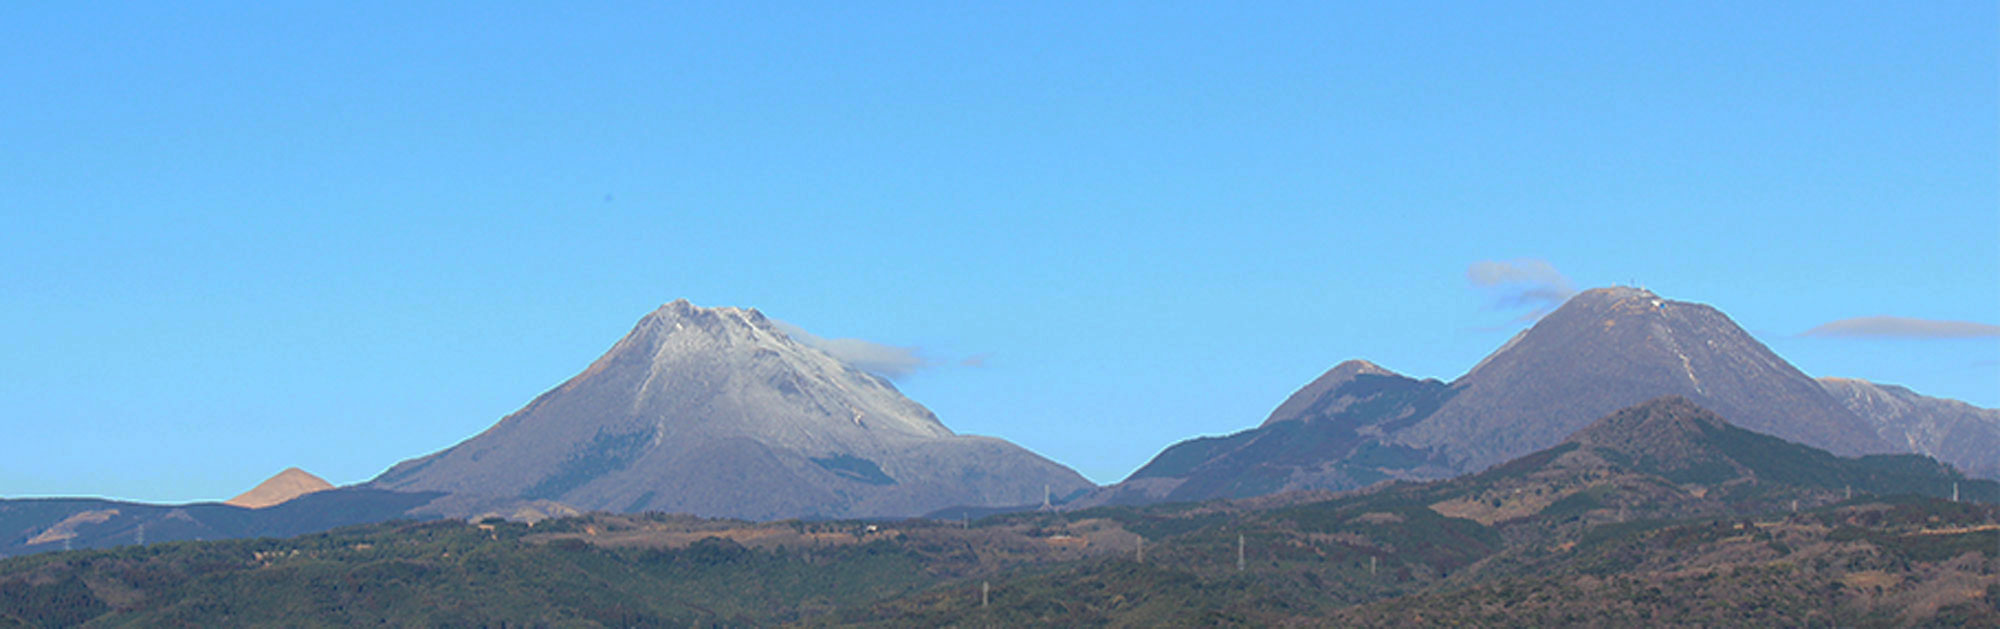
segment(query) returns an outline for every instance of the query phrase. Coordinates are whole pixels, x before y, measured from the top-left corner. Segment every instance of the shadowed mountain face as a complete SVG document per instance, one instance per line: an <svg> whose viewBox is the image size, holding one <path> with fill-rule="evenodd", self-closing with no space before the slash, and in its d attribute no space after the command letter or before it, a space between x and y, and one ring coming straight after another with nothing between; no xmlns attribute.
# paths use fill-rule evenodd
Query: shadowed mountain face
<svg viewBox="0 0 2000 629"><path fill-rule="evenodd" d="M1963 474L1929 457L1908 454L1841 457L1823 450L1738 427L1681 396L1667 396L1615 412L1587 426L1565 442L1594 453L1635 472L1659 476L1682 484L1723 485L1752 482L1825 490L1851 488L1875 494L1911 493L1943 496L1949 483L1965 479ZM1993 483L1978 483L1981 500L1996 500Z"/></svg>
<svg viewBox="0 0 2000 629"><path fill-rule="evenodd" d="M1397 375L1365 361L1347 361L1327 372L1279 406L1259 428L1221 437L1202 437L1173 445L1120 484L1086 499L1086 504L1242 498L1290 490L1353 488L1394 477L1432 477L1450 474L1446 461L1432 453L1383 443L1381 437L1433 413L1453 392L1439 380L1420 381Z"/></svg>
<svg viewBox="0 0 2000 629"><path fill-rule="evenodd" d="M371 482L384 488L550 499L581 508L631 512L651 510L747 518L904 516L956 505L991 506L1039 503L1047 490L1061 497L1092 485L1067 468L999 439L955 435L925 408L899 394L887 381L843 364L823 352L793 341L756 310L696 307L679 300L644 317L627 336L583 372L477 436L441 452L399 464Z"/></svg>
<svg viewBox="0 0 2000 629"><path fill-rule="evenodd" d="M1959 490L1965 499L1990 502L2000 498L2000 484L1969 479L1960 472L1927 456L1907 454L1846 457L1742 428L1680 396L1665 396L1617 411L1594 422L1556 446L1501 464L1481 473L1422 490L1434 494L1432 509L1491 524L1540 517L1543 525L1558 526L1573 518L1599 523L1632 519L1666 519L1786 509L1793 500L1802 508L1830 504L1858 494L1914 494L1945 498Z"/></svg>
<svg viewBox="0 0 2000 629"><path fill-rule="evenodd" d="M1981 408L1956 400L1923 396L1903 387L1842 378L1820 378L1823 387L1854 413L1872 422L1883 439L1908 451L1925 454L1954 465L1970 474L2000 479L2000 410Z"/></svg>
<svg viewBox="0 0 2000 629"><path fill-rule="evenodd" d="M1740 426L1844 454L1907 451L1881 439L1875 427L1708 305L1669 301L1641 289L1618 287L1582 292L1450 384L1404 377L1359 360L1343 363L1291 396L1258 428L1223 437L1201 438L1173 445L1124 482L1094 494L1085 504L1240 497L1291 489L1352 489L1386 478L1429 479L1476 471L1556 444L1605 414L1663 395L1678 395L1730 418Z"/></svg>

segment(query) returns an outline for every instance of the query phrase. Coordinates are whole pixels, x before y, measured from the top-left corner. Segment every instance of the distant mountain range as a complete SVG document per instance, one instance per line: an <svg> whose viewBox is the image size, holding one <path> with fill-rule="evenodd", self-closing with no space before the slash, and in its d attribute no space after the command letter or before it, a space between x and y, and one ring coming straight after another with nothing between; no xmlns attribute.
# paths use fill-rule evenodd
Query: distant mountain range
<svg viewBox="0 0 2000 629"><path fill-rule="evenodd" d="M87 498L37 498L0 500L0 553L0 557L70 549L98 548L188 540L214 540L247 537L286 537L344 526L402 518L440 497L439 493L415 493L353 488L317 492L261 509L218 503L160 505Z"/></svg>
<svg viewBox="0 0 2000 629"><path fill-rule="evenodd" d="M2000 622L2000 575L1995 572L2000 483L1971 479L1929 457L1908 454L1844 457L1735 426L1684 397L1667 395L1598 418L1555 445L1468 476L1426 483L1387 483L1343 494L1292 492L1241 500L1011 513L962 523L927 520L757 523L662 514L593 514L526 524L493 521L378 524L283 540L245 540L86 551L0 561L0 626L390 625L763 626L1470 626L1992 626ZM273 511L347 490L316 492L262 511Z"/></svg>
<svg viewBox="0 0 2000 629"><path fill-rule="evenodd" d="M1614 411L1665 395L1715 412L1747 430L1845 455L1908 453L1927 455L1975 475L2000 476L2000 412L1857 380L1809 379L1709 306L1667 300L1644 290L1616 287L1582 292L1452 382L1418 380L1360 360L1344 361L1288 397L1255 429L1174 443L1120 484L1098 489L1068 468L999 439L958 435L888 382L791 338L755 309L701 308L680 300L651 312L589 368L478 435L435 454L402 462L364 485L337 489L301 470L288 470L225 504L158 505L90 499L0 500L0 556L155 541L291 535L392 518L508 518L532 521L587 511L683 513L756 520L932 516L954 519L1035 508L1050 499L1063 508L1251 497L1301 490L1352 490L1388 480L1434 480L1517 466L1566 441L1609 465L1651 464L1648 473L1670 480L1653 493L1665 498L1685 474L1745 474L1766 479L1798 469L1816 470L1787 482L1817 488L1807 502L1823 500L1836 478L1844 491L1865 484L1811 456L1786 456L1800 467L1765 469L1766 462L1686 445L1693 435L1735 435L1700 417L1663 424L1679 431L1639 439L1592 423ZM1453 512L1480 521L1546 505L1496 494ZM1652 450L1626 452L1606 433L1634 439ZM1532 495L1571 500L1552 484ZM1719 509L1723 497L1707 497L1702 509ZM1694 418L1685 407L1664 414Z"/></svg>
<svg viewBox="0 0 2000 629"><path fill-rule="evenodd" d="M1743 427L1843 454L1910 452L1932 455L1972 472L1990 474L2000 468L2000 413L1910 393L1905 389L1841 380L1815 381L1781 359L1713 307L1665 299L1641 288L1611 287L1581 292L1450 383L1405 377L1361 360L1341 363L1288 398L1257 428L1221 437L1204 437L1173 444L1122 482L1084 498L1079 505L1245 497L1299 489L1348 490L1390 478L1435 479L1473 472L1555 444L1605 413L1658 396L1675 394L1731 418Z"/></svg>
<svg viewBox="0 0 2000 629"><path fill-rule="evenodd" d="M630 333L581 373L479 435L441 452L398 464L368 484L375 488L554 500L583 509L622 512L660 511L753 519L910 516L956 505L983 507L1042 503L1047 495L1066 496L1095 486L1072 470L997 438L956 435L921 405L903 396L888 382L790 338L757 310L696 307L683 300L668 304L641 319Z"/></svg>

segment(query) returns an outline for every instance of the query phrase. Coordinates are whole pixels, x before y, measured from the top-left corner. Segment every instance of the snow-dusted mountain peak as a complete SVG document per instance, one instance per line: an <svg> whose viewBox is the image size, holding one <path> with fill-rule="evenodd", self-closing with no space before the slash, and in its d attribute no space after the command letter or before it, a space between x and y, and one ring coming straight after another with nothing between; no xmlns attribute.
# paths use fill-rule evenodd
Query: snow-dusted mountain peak
<svg viewBox="0 0 2000 629"><path fill-rule="evenodd" d="M373 481L385 487L556 500L583 508L623 511L658 510L752 518L914 515L949 506L1018 504L1038 500L1043 484L1071 491L1090 485L1074 472L998 439L955 435L931 411L904 396L884 380L788 336L775 322L754 309L698 306L679 299L644 316L624 338L582 372L479 435L439 453L400 464Z"/></svg>

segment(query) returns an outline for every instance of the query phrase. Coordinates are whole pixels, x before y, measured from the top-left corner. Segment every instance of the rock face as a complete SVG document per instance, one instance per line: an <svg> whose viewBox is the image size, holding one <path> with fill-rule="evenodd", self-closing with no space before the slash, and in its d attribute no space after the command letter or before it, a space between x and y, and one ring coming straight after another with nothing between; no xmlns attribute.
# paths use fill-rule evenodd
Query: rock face
<svg viewBox="0 0 2000 629"><path fill-rule="evenodd" d="M383 488L555 500L579 508L629 512L662 511L745 518L908 516L956 505L997 506L1040 503L1046 491L1060 497L1093 486L1073 471L1000 439L953 434L927 409L901 395L890 383L790 339L756 310L696 307L683 300L658 308L587 369L479 435L443 451L396 465L370 483Z"/></svg>
<svg viewBox="0 0 2000 629"><path fill-rule="evenodd" d="M1784 361L1711 306L1667 300L1643 289L1615 287L1582 292L1449 384L1400 376L1364 361L1344 362L1288 398L1258 428L1223 437L1195 439L1171 446L1126 481L1096 493L1084 504L1241 497L1294 489L1351 489L1389 478L1432 479L1472 472L1558 444L1599 417L1662 396L1678 396L1728 418L1738 426L1846 455L1907 450L1882 440L1875 426L1838 401L1819 384Z"/></svg>
<svg viewBox="0 0 2000 629"><path fill-rule="evenodd" d="M254 509L263 508L283 503L304 495L335 488L329 482L295 467L286 469L261 483L252 489L225 502L225 504Z"/></svg>
<svg viewBox="0 0 2000 629"><path fill-rule="evenodd" d="M1847 408L1875 425L1877 432L1884 440L1901 447L1903 451L1925 454L1951 464L1970 474L1991 478L2000 478L2000 410L1981 408L1956 400L1925 396L1900 386L1878 384L1862 380L1839 378L1820 378L1819 383Z"/></svg>

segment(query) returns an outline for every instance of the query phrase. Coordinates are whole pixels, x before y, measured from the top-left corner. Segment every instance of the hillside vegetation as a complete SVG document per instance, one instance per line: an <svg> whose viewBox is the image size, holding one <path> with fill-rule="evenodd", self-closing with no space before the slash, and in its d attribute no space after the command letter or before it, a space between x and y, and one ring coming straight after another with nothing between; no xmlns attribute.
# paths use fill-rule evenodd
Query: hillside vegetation
<svg viewBox="0 0 2000 629"><path fill-rule="evenodd" d="M1607 416L1558 446L1458 480L1393 484L1345 494L1302 492L1238 500L1003 514L972 521L791 521L767 523L661 515L591 515L524 524L495 520L373 524L287 539L184 542L32 555L0 561L0 626L422 625L675 626L745 625L860 626L1462 625L1799 626L2000 625L2000 484L1969 479L1927 458L1907 455L1845 458L1733 427L1685 400L1668 397Z"/></svg>

